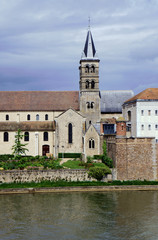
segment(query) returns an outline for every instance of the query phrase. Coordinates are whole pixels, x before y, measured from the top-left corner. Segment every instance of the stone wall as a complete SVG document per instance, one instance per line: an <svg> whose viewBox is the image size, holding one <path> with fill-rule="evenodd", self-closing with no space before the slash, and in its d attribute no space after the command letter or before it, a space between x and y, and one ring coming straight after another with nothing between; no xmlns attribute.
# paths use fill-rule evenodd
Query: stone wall
<svg viewBox="0 0 158 240"><path fill-rule="evenodd" d="M120 180L138 180L136 179L145 180L143 179L150 180L157 180L158 178L158 170L157 166L158 160L158 144L155 143L155 139L153 138L116 138L115 150L114 147L112 150L112 145L115 144L109 142L110 148L108 147L109 156L113 151L113 158L117 172L117 179Z"/></svg>

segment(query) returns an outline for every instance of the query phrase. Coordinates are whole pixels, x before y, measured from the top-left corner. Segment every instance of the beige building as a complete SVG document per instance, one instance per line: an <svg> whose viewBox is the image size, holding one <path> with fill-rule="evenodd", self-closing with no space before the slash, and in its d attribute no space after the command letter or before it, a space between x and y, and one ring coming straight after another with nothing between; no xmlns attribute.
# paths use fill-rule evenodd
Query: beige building
<svg viewBox="0 0 158 240"><path fill-rule="evenodd" d="M79 81L80 91L0 91L0 154L7 154L12 153L11 149L14 143L14 138L17 130L21 129L24 134L23 142L27 143L28 155L46 155L46 153L52 153L56 158L59 153L82 153L86 156L100 154L101 149L100 138L101 135L106 134L107 129L106 122L107 124L106 118L119 118L122 114L122 105L125 101L133 96L133 91L99 91L99 64L100 60L97 56L91 32L89 29L79 67L80 77ZM115 132L115 124L111 124L111 131ZM101 122L103 127L102 132L100 131L101 127Z"/></svg>

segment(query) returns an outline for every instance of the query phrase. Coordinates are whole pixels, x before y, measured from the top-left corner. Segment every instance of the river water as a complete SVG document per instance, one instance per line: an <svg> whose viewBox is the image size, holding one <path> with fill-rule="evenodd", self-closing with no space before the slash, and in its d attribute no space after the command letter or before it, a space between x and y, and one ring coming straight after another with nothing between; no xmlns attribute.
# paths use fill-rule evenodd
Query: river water
<svg viewBox="0 0 158 240"><path fill-rule="evenodd" d="M71 240L90 239L127 240L158 240L158 192L150 191L124 191L122 192L87 192L65 193L24 194L12 195L0 195L0 240L6 240L10 239L17 240L29 240L40 239L50 240L54 239L59 240Z"/></svg>

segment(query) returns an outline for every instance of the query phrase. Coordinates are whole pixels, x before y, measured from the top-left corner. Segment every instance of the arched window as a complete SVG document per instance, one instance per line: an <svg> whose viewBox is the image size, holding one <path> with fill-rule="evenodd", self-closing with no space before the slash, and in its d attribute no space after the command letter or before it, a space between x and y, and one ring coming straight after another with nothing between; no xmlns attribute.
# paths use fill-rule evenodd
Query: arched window
<svg viewBox="0 0 158 240"><path fill-rule="evenodd" d="M91 68L91 73L95 73L95 67L93 65Z"/></svg>
<svg viewBox="0 0 158 240"><path fill-rule="evenodd" d="M89 87L89 82L90 81L86 80L86 89L90 88Z"/></svg>
<svg viewBox="0 0 158 240"><path fill-rule="evenodd" d="M9 136L8 132L4 132L4 142L8 142L9 140Z"/></svg>
<svg viewBox="0 0 158 240"><path fill-rule="evenodd" d="M48 120L48 114L45 114L45 120Z"/></svg>
<svg viewBox="0 0 158 240"><path fill-rule="evenodd" d="M95 84L94 80L92 80L91 85L91 89L94 89L95 88Z"/></svg>
<svg viewBox="0 0 158 240"><path fill-rule="evenodd" d="M43 136L43 140L46 141L48 141L48 132L44 132Z"/></svg>
<svg viewBox="0 0 158 240"><path fill-rule="evenodd" d="M9 115L7 113L6 118L7 122L9 119Z"/></svg>
<svg viewBox="0 0 158 240"><path fill-rule="evenodd" d="M89 73L89 66L88 64L85 68L85 73Z"/></svg>
<svg viewBox="0 0 158 240"><path fill-rule="evenodd" d="M89 148L92 149L93 148L94 150L95 146L95 142L94 139L89 139Z"/></svg>
<svg viewBox="0 0 158 240"><path fill-rule="evenodd" d="M148 125L148 130L151 130L151 125Z"/></svg>
<svg viewBox="0 0 158 240"><path fill-rule="evenodd" d="M30 118L30 114L27 115L27 120L28 120L32 119Z"/></svg>
<svg viewBox="0 0 158 240"><path fill-rule="evenodd" d="M141 127L141 130L144 130L144 125L142 123Z"/></svg>
<svg viewBox="0 0 158 240"><path fill-rule="evenodd" d="M88 110L90 107L91 109L91 103L89 102L86 103L87 105Z"/></svg>
<svg viewBox="0 0 158 240"><path fill-rule="evenodd" d="M29 141L29 132L25 132L24 135L24 141Z"/></svg>
<svg viewBox="0 0 158 240"><path fill-rule="evenodd" d="M72 143L72 125L73 124L69 123L68 128L68 143Z"/></svg>
<svg viewBox="0 0 158 240"><path fill-rule="evenodd" d="M36 115L36 119L38 122L39 118L39 114Z"/></svg>
<svg viewBox="0 0 158 240"><path fill-rule="evenodd" d="M94 102L91 102L91 108L95 107L94 106Z"/></svg>

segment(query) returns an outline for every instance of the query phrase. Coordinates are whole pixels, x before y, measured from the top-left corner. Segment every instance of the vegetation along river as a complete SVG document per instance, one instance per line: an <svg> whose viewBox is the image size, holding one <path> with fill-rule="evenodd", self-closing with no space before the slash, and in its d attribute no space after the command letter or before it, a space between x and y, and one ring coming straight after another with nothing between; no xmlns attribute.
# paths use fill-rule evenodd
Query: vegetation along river
<svg viewBox="0 0 158 240"><path fill-rule="evenodd" d="M11 239L18 240L31 240L38 239L53 240L51 239L60 240L96 239L121 240L154 240L158 239L158 191L130 191L114 192L93 192L59 193L30 194L0 195L0 239L5 240Z"/></svg>

